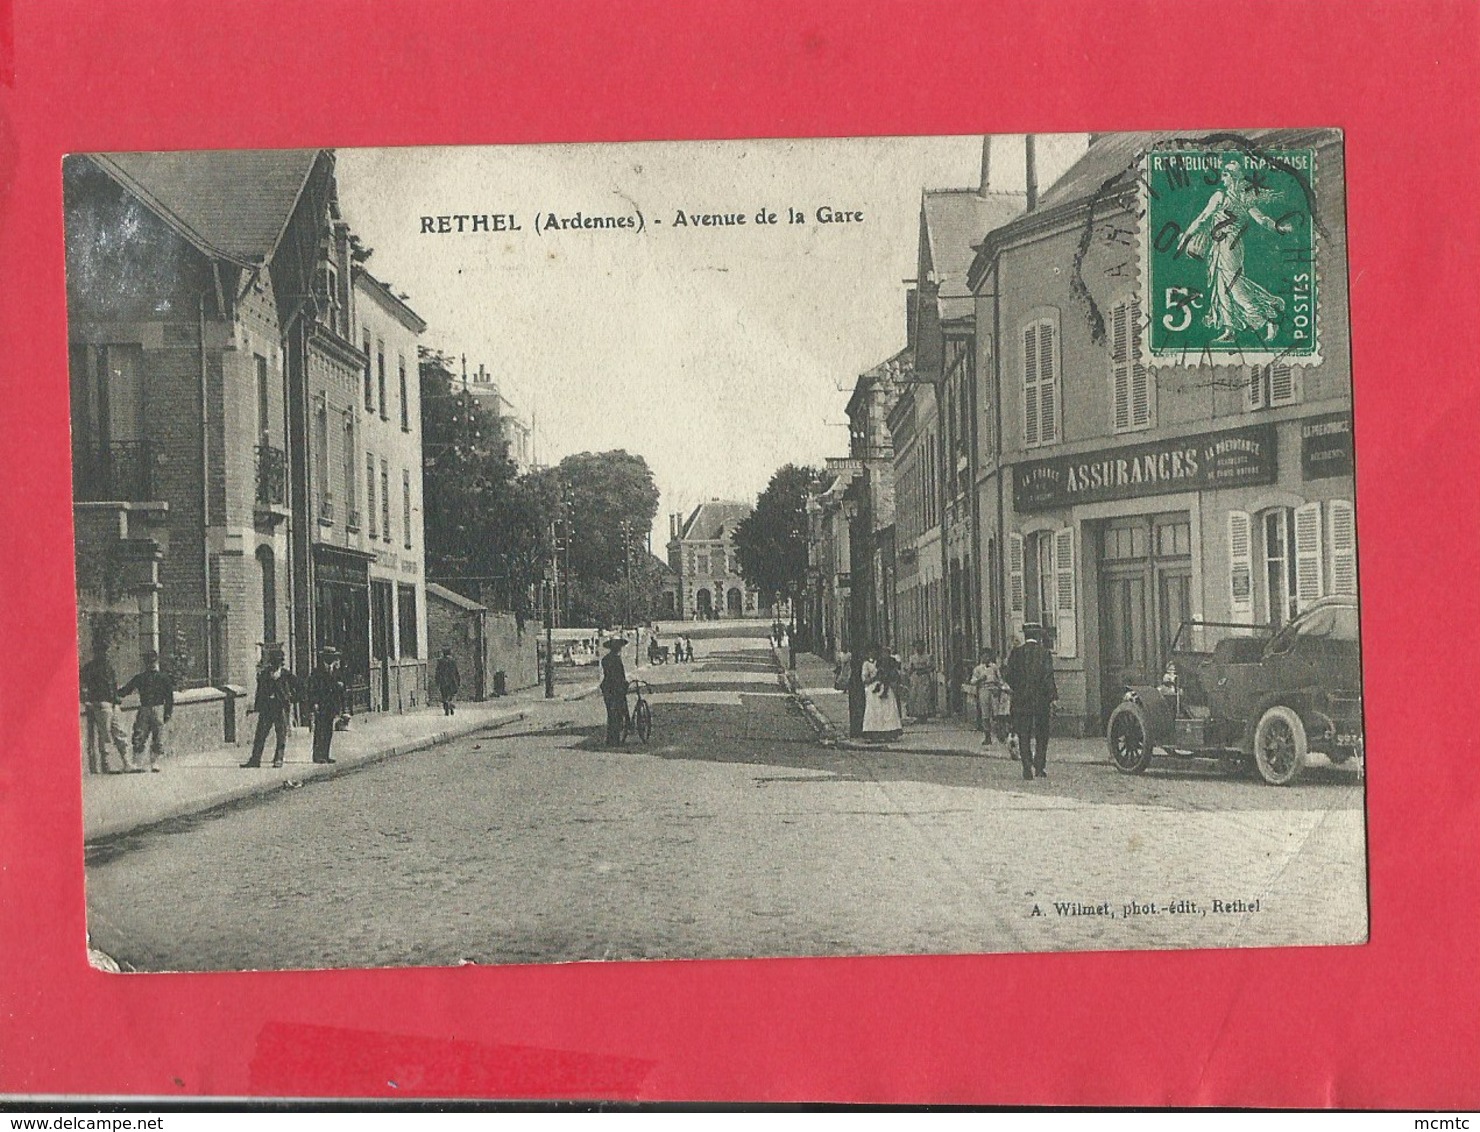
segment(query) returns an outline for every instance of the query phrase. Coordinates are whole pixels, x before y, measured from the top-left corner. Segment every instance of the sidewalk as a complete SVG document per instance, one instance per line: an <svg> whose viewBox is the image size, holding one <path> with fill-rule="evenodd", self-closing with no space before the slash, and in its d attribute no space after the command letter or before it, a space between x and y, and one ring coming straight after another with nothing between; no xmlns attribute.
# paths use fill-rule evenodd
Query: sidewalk
<svg viewBox="0 0 1480 1132"><path fill-rule="evenodd" d="M90 843L177 818L203 812L234 801L271 792L312 779L331 777L378 761L445 743L470 734L523 720L536 705L569 703L592 694L590 688L573 687L547 702L541 685L490 701L459 703L455 716L445 716L439 704L406 715L378 714L356 715L349 730L336 734L332 747L333 764L313 764L308 728L297 728L290 734L284 768L271 769L271 738L262 768L244 769L239 765L250 756L250 740L257 716L245 716L243 742L203 752L164 759L159 773L100 775L83 774L84 841Z"/></svg>
<svg viewBox="0 0 1480 1132"><path fill-rule="evenodd" d="M981 733L965 721L948 718L906 724L902 738L888 743L867 742L848 737L848 706L846 693L833 689L833 664L814 654L798 652L796 673L785 672L786 656L778 653L777 659L783 670L783 679L819 733L819 738L824 744L846 749L900 751L917 753L1007 758L1006 745L983 746ZM1108 757L1104 740L1098 737L1078 738L1053 737L1049 746L1050 760L1073 763L1107 763Z"/></svg>

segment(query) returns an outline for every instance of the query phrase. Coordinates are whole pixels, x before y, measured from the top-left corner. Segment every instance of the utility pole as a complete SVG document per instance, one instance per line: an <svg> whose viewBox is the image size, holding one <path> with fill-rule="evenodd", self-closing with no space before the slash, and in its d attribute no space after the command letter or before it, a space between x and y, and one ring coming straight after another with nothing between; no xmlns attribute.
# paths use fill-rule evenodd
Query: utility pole
<svg viewBox="0 0 1480 1132"><path fill-rule="evenodd" d="M544 617L546 641L546 661L544 677L546 699L554 699L554 671L553 648L554 606L558 583L558 562L556 536L556 524L553 519L550 525L550 557L545 579Z"/></svg>

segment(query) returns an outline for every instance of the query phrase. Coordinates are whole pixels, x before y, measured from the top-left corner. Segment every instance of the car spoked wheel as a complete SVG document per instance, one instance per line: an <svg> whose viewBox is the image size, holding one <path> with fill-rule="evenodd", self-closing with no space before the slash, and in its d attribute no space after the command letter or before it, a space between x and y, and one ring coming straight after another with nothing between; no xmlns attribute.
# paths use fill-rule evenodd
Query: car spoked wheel
<svg viewBox="0 0 1480 1132"><path fill-rule="evenodd" d="M1110 755L1117 769L1126 774L1140 774L1146 770L1151 760L1151 749L1145 712L1139 705L1132 702L1124 702L1113 711L1107 726L1107 741Z"/></svg>
<svg viewBox="0 0 1480 1132"><path fill-rule="evenodd" d="M1264 781L1269 784L1282 786L1294 783L1302 772L1308 747L1306 731L1298 713L1286 706L1277 705L1268 709L1260 719L1254 734L1254 751L1257 768Z"/></svg>

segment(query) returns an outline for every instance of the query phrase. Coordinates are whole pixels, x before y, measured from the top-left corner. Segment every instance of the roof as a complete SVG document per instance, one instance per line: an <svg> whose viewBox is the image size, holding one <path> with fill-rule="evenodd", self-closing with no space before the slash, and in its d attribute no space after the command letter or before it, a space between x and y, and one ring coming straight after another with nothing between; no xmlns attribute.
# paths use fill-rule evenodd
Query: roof
<svg viewBox="0 0 1480 1132"><path fill-rule="evenodd" d="M362 266L357 266L354 271L355 282L363 287L389 313L415 334L419 335L425 331L427 324L405 301L391 291L388 285L374 276Z"/></svg>
<svg viewBox="0 0 1480 1132"><path fill-rule="evenodd" d="M427 596L437 598L466 611L475 612L487 612L487 607L439 584L428 582L425 587Z"/></svg>
<svg viewBox="0 0 1480 1132"><path fill-rule="evenodd" d="M678 572L673 569L667 561L653 553L647 551L648 565L649 569L668 578L678 578Z"/></svg>
<svg viewBox="0 0 1480 1132"><path fill-rule="evenodd" d="M272 256L322 150L235 150L100 154L93 157L97 164L139 199L179 229L186 238L207 253L243 264L265 263Z"/></svg>
<svg viewBox="0 0 1480 1132"><path fill-rule="evenodd" d="M944 320L970 315L974 308L967 276L974 257L974 248L988 232L1012 220L1026 209L1025 193L990 192L983 194L973 189L928 190L922 194L923 233L936 286L939 317Z"/></svg>
<svg viewBox="0 0 1480 1132"><path fill-rule="evenodd" d="M681 541L694 540L718 540L725 537L725 532L750 514L754 508L751 504L733 501L713 500L698 505L683 526L679 537Z"/></svg>
<svg viewBox="0 0 1480 1132"><path fill-rule="evenodd" d="M1106 134L1096 138L1083 156L1043 193L1038 202L1038 208L1045 209L1091 197L1109 182L1118 178L1137 162L1139 155L1159 144L1181 139L1190 144L1207 144L1211 141L1239 138L1266 148L1310 143L1313 138L1328 132L1305 129L1263 129L1240 131L1236 134L1216 131L1152 132L1137 132ZM1127 186L1134 183L1134 177L1126 176L1123 181Z"/></svg>

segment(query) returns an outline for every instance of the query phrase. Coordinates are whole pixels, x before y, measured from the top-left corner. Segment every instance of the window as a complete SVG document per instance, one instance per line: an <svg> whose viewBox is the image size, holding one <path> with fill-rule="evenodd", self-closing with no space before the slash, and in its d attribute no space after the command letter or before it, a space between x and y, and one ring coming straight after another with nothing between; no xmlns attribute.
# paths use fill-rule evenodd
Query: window
<svg viewBox="0 0 1480 1132"><path fill-rule="evenodd" d="M1042 319L1025 326L1023 333L1023 404L1025 445L1030 447L1055 443L1059 440L1058 396L1057 385L1058 367L1056 320Z"/></svg>
<svg viewBox="0 0 1480 1132"><path fill-rule="evenodd" d="M1009 597L1013 632L1021 638L1025 624L1037 624L1044 630L1046 644L1057 656L1077 656L1075 545L1073 526L1052 530L1034 532L1028 535L1013 534L1009 535ZM1128 557L1137 547L1129 543L1121 546L1110 539L1123 533L1134 537L1136 531L1106 531L1106 557L1123 553ZM1146 531L1140 530L1139 550L1144 554Z"/></svg>
<svg viewBox="0 0 1480 1132"><path fill-rule="evenodd" d="M267 359L261 355L254 355L256 381L258 434L263 444L268 444L270 413L269 380Z"/></svg>
<svg viewBox="0 0 1480 1132"><path fill-rule="evenodd" d="M1152 403L1152 381L1147 367L1140 362L1142 330L1140 302L1132 296L1114 305L1110 312L1110 361L1113 429L1116 433L1150 428L1155 421Z"/></svg>
<svg viewBox="0 0 1480 1132"><path fill-rule="evenodd" d="M399 390L400 398L400 426L403 432L410 432L410 423L407 370L405 355L398 355Z"/></svg>
<svg viewBox="0 0 1480 1132"><path fill-rule="evenodd" d="M706 549L698 555L698 564L697 569L698 573L706 575L710 572L711 562L709 551Z"/></svg>
<svg viewBox="0 0 1480 1132"><path fill-rule="evenodd" d="M1325 593L1323 565L1324 542L1319 503L1312 503L1294 508L1278 508L1262 515L1267 621L1277 628Z"/></svg>
<svg viewBox="0 0 1480 1132"><path fill-rule="evenodd" d="M320 395L315 416L315 438L314 469L318 492L320 508L319 517L321 523L331 524L333 520L333 509L332 492L329 486L329 434L327 400Z"/></svg>
<svg viewBox="0 0 1480 1132"><path fill-rule="evenodd" d="M373 539L377 537L376 480L376 461L373 454L366 452L366 459L367 490L366 499L366 509L369 537Z"/></svg>
<svg viewBox="0 0 1480 1132"><path fill-rule="evenodd" d="M1354 505L1348 500L1333 500L1328 503L1328 536L1331 565L1331 583L1330 594L1355 595L1357 591L1357 580Z"/></svg>
<svg viewBox="0 0 1480 1132"><path fill-rule="evenodd" d="M381 532L384 542L391 542L389 487L388 461L382 459L380 476L381 498Z"/></svg>
<svg viewBox="0 0 1480 1132"><path fill-rule="evenodd" d="M1246 389L1246 409L1253 410L1301 403L1301 391L1299 370L1287 364L1272 363L1268 365L1250 367Z"/></svg>
<svg viewBox="0 0 1480 1132"><path fill-rule="evenodd" d="M264 546L257 549L256 556L259 567L263 625L262 643L267 644L276 643L278 639L277 626L277 606L275 568L275 562L271 548Z"/></svg>
<svg viewBox="0 0 1480 1132"><path fill-rule="evenodd" d="M405 549L411 549L413 545L412 534L412 507L411 480L409 470L403 469L403 544Z"/></svg>
<svg viewBox="0 0 1480 1132"><path fill-rule="evenodd" d="M1254 604L1253 599L1253 576L1252 519L1248 512L1230 511L1228 515L1228 535L1230 602L1230 620L1239 623L1246 623L1252 620Z"/></svg>
<svg viewBox="0 0 1480 1132"><path fill-rule="evenodd" d="M344 498L346 510L345 523L350 530L359 530L360 518L358 511L357 484L357 463L355 433L355 420L352 410L346 410L344 418L344 439L342 465L344 484Z"/></svg>
<svg viewBox="0 0 1480 1132"><path fill-rule="evenodd" d="M363 377L364 391L364 404L367 411L374 409L374 399L372 365L372 338L368 328L362 328L362 347L365 358L365 365Z"/></svg>
<svg viewBox="0 0 1480 1132"><path fill-rule="evenodd" d="M316 272L315 293L318 321L332 329L339 330L339 293L337 269L332 262L321 261Z"/></svg>
<svg viewBox="0 0 1480 1132"><path fill-rule="evenodd" d="M379 413L382 419L388 419L386 392L386 380L385 348L383 340L377 340L376 366L377 372L379 403Z"/></svg>
<svg viewBox="0 0 1480 1132"><path fill-rule="evenodd" d="M417 603L415 586L406 584L398 584L397 589L398 626L399 632L400 658L419 658Z"/></svg>

